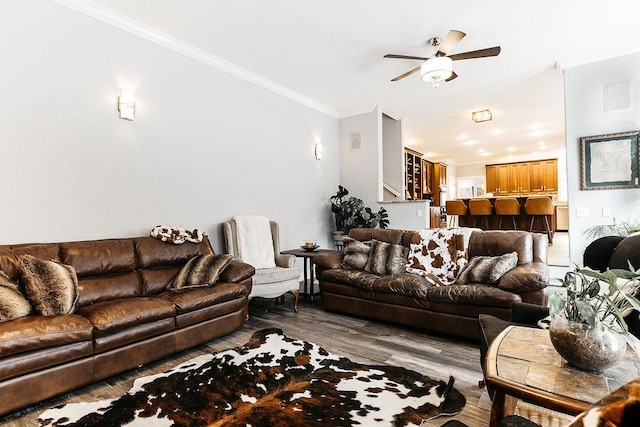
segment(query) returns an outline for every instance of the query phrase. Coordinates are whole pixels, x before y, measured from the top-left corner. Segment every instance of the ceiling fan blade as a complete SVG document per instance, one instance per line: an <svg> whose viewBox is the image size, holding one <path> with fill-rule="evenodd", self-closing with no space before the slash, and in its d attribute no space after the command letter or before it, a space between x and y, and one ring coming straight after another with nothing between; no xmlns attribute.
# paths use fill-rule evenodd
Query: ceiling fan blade
<svg viewBox="0 0 640 427"><path fill-rule="evenodd" d="M420 70L421 66L419 66L411 70L392 79L391 81L397 81L402 79Z"/></svg>
<svg viewBox="0 0 640 427"><path fill-rule="evenodd" d="M466 52L461 53L448 56L453 60L459 60L479 58L486 57L497 56L501 51L500 45L495 47Z"/></svg>
<svg viewBox="0 0 640 427"><path fill-rule="evenodd" d="M385 57L383 58L403 59L420 60L425 61L429 58L424 57L410 56L406 55L392 54L387 54L383 56Z"/></svg>
<svg viewBox="0 0 640 427"><path fill-rule="evenodd" d="M454 72L452 70L452 74L447 80L446 78L445 82L448 82L458 77L458 75Z"/></svg>
<svg viewBox="0 0 640 427"><path fill-rule="evenodd" d="M438 53L437 51L436 56L444 56L451 50L465 37L466 33L456 30L450 30L446 37L439 46Z"/></svg>

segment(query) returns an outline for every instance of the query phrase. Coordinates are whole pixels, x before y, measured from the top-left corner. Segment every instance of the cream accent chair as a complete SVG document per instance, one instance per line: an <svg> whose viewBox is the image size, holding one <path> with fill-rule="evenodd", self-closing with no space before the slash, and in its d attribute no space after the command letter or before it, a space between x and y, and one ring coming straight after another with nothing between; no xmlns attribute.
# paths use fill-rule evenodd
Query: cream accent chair
<svg viewBox="0 0 640 427"><path fill-rule="evenodd" d="M300 269L295 266L296 258L294 255L288 255L280 254L279 235L279 226L277 222L269 221L275 262L275 267L271 268L257 268L252 283L252 288L249 298L257 297L266 298L276 298L281 297L284 301L284 293L291 292L294 296L294 311L298 312L300 277ZM223 223L223 227L227 252L232 255L235 259L241 260L238 248L238 228L234 219Z"/></svg>

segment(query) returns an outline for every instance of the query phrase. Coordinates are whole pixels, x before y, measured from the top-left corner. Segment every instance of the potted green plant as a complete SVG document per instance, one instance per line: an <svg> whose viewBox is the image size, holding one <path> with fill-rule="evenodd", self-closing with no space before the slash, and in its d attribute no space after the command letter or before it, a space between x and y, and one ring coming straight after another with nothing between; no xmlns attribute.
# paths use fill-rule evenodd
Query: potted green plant
<svg viewBox="0 0 640 427"><path fill-rule="evenodd" d="M586 229L583 233L588 239L594 240L597 238L605 236L621 236L626 237L635 233L640 232L640 220L632 220L622 221L617 223L614 217L613 219L613 224L596 225Z"/></svg>
<svg viewBox="0 0 640 427"><path fill-rule="evenodd" d="M339 184L337 193L330 197L331 210L334 215L335 221L336 231L333 236L347 235L352 228L372 228L379 227L384 229L388 227L389 223L388 214L385 208L381 207L376 213L370 208L365 206L363 200L349 195L349 191Z"/></svg>
<svg viewBox="0 0 640 427"><path fill-rule="evenodd" d="M550 299L550 314L552 318L550 326L550 337L553 345L560 355L574 366L593 371L600 371L616 364L623 358L628 343L640 356L640 341L630 333L624 315L637 315L640 310L640 301L634 296L640 287L640 272L629 265L629 270L613 269L602 272L578 268L569 272L560 281L566 292L555 293Z"/></svg>

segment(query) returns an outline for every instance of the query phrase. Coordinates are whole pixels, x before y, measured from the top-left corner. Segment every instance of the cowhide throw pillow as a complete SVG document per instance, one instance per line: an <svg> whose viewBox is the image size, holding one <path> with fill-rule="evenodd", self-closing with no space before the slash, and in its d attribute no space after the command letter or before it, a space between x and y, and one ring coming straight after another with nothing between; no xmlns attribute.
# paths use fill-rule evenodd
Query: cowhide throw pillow
<svg viewBox="0 0 640 427"><path fill-rule="evenodd" d="M27 316L31 313L31 306L29 302L22 294L19 290L17 284L13 283L9 277L2 271L0 271L0 322L3 322Z"/></svg>
<svg viewBox="0 0 640 427"><path fill-rule="evenodd" d="M411 242L406 267L407 272L425 277L437 285L449 285L455 282L458 273L467 263L464 236L450 229L438 229L436 230L422 230L418 231Z"/></svg>
<svg viewBox="0 0 640 427"><path fill-rule="evenodd" d="M465 269L460 274L455 284L463 285L471 283L479 283L492 284L497 283L502 276L517 266L518 258L517 252L512 252L503 255L494 257L484 256L473 257L469 262Z"/></svg>
<svg viewBox="0 0 640 427"><path fill-rule="evenodd" d="M357 269L361 270L365 268L371 248L369 244L360 241L346 236L344 239L344 250L343 248L344 255L342 263L342 267L348 269Z"/></svg>
<svg viewBox="0 0 640 427"><path fill-rule="evenodd" d="M393 274L398 274L403 272L406 264L406 253L405 248L401 245L397 245L372 239L371 247L365 268L365 271L378 275Z"/></svg>
<svg viewBox="0 0 640 427"><path fill-rule="evenodd" d="M45 316L49 316L73 313L78 297L78 283L75 269L71 266L62 264L55 261L43 260L26 254L22 260L18 274L19 280L29 300L37 312Z"/></svg>
<svg viewBox="0 0 640 427"><path fill-rule="evenodd" d="M229 254L214 255L213 253L206 255L198 255L191 258L178 273L169 287L176 289L192 287L197 287L210 286L216 283L220 274L232 260L233 256Z"/></svg>

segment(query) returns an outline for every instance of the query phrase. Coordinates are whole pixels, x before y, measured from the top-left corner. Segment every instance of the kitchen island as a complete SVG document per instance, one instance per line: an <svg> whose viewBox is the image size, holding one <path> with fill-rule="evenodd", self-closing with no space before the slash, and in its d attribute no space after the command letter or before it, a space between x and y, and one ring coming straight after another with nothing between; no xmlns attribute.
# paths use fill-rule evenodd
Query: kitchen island
<svg viewBox="0 0 640 427"><path fill-rule="evenodd" d="M525 214L524 205L529 196L510 196L517 200L521 208L520 213L516 218L517 227L521 230L529 230L531 220L531 216ZM489 229L513 229L513 224L509 216L505 216L502 222L502 227L500 227L500 220L501 216L495 214L494 208L492 214L489 218ZM458 222L460 226L474 226L477 222L478 226L484 225L484 219L481 221L476 221L477 218L469 215L459 216ZM542 217L537 217L534 222L533 227L533 231L541 231L545 230L545 225ZM556 208L549 219L549 223L552 233L556 231L557 227L557 223L556 219L557 215ZM495 199L504 198L508 196L502 197L478 197L488 199L494 207ZM463 201L469 207L469 198L464 199L458 199ZM554 200L553 195L548 195ZM537 195L536 197L541 197Z"/></svg>

